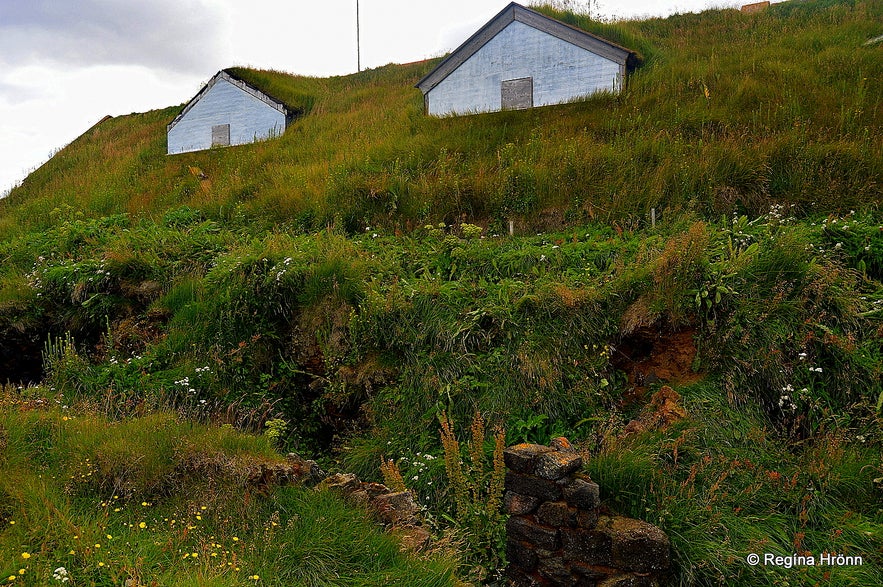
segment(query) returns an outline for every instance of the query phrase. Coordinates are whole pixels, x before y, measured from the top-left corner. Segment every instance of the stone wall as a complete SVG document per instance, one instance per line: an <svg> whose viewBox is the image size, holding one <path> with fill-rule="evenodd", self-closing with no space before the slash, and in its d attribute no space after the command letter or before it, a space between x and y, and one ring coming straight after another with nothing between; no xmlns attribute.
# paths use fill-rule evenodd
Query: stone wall
<svg viewBox="0 0 883 587"><path fill-rule="evenodd" d="M608 513L600 508L599 487L586 475L578 473L584 461L567 440L560 438L552 441L551 446L520 444L506 449L504 457L507 468L504 502L509 518L506 526L507 538L508 577L514 586L619 587L648 587L660 585L670 565L670 543L668 537L658 528L648 523Z"/></svg>

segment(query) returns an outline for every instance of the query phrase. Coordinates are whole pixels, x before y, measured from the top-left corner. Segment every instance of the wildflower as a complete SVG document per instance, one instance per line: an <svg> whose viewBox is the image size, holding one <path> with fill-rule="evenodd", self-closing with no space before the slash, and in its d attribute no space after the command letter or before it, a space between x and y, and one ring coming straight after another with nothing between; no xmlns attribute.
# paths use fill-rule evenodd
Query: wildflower
<svg viewBox="0 0 883 587"><path fill-rule="evenodd" d="M29 559L31 557L30 553L26 552L24 552L21 554L21 558L25 559Z"/></svg>
<svg viewBox="0 0 883 587"><path fill-rule="evenodd" d="M55 569L53 573L53 579L54 579L63 583L70 580L69 574L66 568L62 566Z"/></svg>
<svg viewBox="0 0 883 587"><path fill-rule="evenodd" d="M139 523L139 528L144 529L147 527L147 524L143 521Z"/></svg>

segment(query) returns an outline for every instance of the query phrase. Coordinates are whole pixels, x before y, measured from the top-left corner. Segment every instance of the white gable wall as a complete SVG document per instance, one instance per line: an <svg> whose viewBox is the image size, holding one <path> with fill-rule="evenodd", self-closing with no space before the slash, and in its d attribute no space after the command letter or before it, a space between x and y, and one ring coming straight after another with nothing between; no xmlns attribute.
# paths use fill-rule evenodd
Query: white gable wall
<svg viewBox="0 0 883 587"><path fill-rule="evenodd" d="M501 110L501 86L503 80L533 77L534 107L562 103L600 91L620 91L622 80L622 67L617 63L518 21L513 21L431 90L426 95L428 113L437 116Z"/></svg>
<svg viewBox="0 0 883 587"><path fill-rule="evenodd" d="M168 133L168 154L208 149L212 147L212 127L216 125L230 124L230 145L243 144L280 135L284 132L286 124L285 115L262 101L223 79L219 79L190 109L173 127Z"/></svg>

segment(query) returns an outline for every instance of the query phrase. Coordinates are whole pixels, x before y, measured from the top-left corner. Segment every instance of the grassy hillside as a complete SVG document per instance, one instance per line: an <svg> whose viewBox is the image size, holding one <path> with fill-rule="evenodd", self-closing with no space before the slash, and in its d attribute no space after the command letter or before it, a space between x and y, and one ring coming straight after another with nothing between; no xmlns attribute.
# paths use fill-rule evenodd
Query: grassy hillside
<svg viewBox="0 0 883 587"><path fill-rule="evenodd" d="M801 212L849 208L880 199L883 168L880 135L883 130L883 46L863 44L880 33L883 3L848 1L783 2L756 16L725 10L608 25L549 11L554 15L638 50L645 62L630 79L624 95L599 97L569 106L437 120L423 116L421 93L411 86L435 64L393 65L345 77L321 79L239 69L235 74L308 111L281 139L246 147L166 157L164 125L177 113L173 108L109 120L68 146L18 187L0 207L0 235L54 224L53 211L63 202L90 217L119 212L160 216L169 205L188 204L221 219L241 210L272 222L281 221L309 229L337 221L346 231L378 223L404 226L444 220L496 222L515 216L537 224L594 219L638 222L651 207L694 210L711 218L734 209L763 213L771 202L799 205Z"/></svg>
<svg viewBox="0 0 883 587"><path fill-rule="evenodd" d="M608 507L659 525L672 537L675 585L883 585L883 216L880 211L882 46L863 43L881 32L883 2L782 3L755 17L728 10L611 25L554 14L638 50L644 59L624 94L531 111L426 119L414 82L434 64L393 65L348 77L319 79L243 69L236 74L309 111L279 139L252 145L167 157L164 128L178 108L107 120L63 150L0 203L0 376L31 385L7 389L0 415L0 436L6 444L0 515L15 522L0 537L7 572L45 583L54 563L79 570L83 584L118 584L129 575L162 583L249 584L249 580L202 562L213 552L229 554L232 534L257 546L242 571L266 584L287 585L306 572L314 585L432 584L493 583L505 563L501 517L493 506L493 445L568 435L579 447ZM420 561L404 556L340 502L292 488L275 491L223 519L220 504L246 499L222 466L205 493L153 492L197 445L219 458L274 459L264 431L276 434L276 448L320 459L326 468L407 485L426 507L427 524L457 555L436 552ZM108 511L107 483L81 487L66 480L86 462L115 462L121 453L135 456L136 489L120 518ZM862 566L830 568L750 567L747 553L829 552L863 556ZM69 547L72 531L43 537L60 518L131 544L105 560ZM164 518L192 513L197 504L215 511L208 541L175 533ZM673 388L686 415L658 428L651 399L666 384ZM449 418L460 439L468 479L450 480L444 464L457 456L438 430ZM286 533L260 539L275 510ZM137 518L139 498L162 509L149 520ZM39 552L42 566L22 566L19 552ZM140 520L159 531L158 538L137 538ZM303 543L303 557L286 557L283 545ZM517 221L518 236L503 230L509 218ZM661 212L655 227L647 219L651 206ZM202 503L218 491L217 509Z"/></svg>

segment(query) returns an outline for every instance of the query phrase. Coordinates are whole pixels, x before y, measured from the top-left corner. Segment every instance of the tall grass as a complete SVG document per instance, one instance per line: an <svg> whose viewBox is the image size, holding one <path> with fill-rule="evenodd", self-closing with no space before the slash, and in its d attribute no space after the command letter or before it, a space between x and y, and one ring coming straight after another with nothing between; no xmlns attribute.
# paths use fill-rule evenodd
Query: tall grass
<svg viewBox="0 0 883 587"><path fill-rule="evenodd" d="M799 203L805 211L853 208L880 199L883 159L880 144L881 100L879 46L864 46L882 15L879 2L829 2L823 0L793 3L750 16L728 9L657 19L603 23L552 10L550 14L637 50L644 58L623 94L530 111L435 119L424 116L420 92L411 86L436 62L384 67L350 76L321 79L241 68L234 73L306 112L281 138L257 144L170 157L164 156L164 125L176 114L175 108L107 120L65 148L2 201L4 235L50 227L61 201L86 217L123 212L154 217L174 205L194 205L216 218L243 212L273 222L292 222L307 230L338 222L349 232L377 224L414 228L424 222L476 220L486 224L518 217L540 226L552 215L558 224L597 218L620 221L645 215L649 208L696 209L710 218L735 208L760 214L771 202Z"/></svg>

